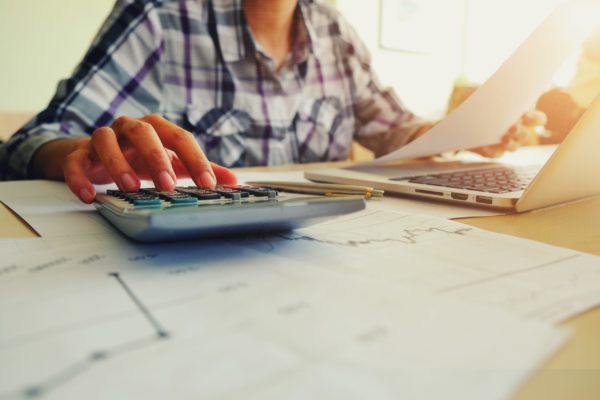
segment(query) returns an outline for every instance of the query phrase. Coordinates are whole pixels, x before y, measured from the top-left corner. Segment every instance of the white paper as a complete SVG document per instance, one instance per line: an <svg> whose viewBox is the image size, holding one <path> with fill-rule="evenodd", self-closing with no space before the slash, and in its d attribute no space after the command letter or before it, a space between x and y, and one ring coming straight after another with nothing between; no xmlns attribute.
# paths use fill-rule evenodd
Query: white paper
<svg viewBox="0 0 600 400"><path fill-rule="evenodd" d="M114 233L113 227L96 212L94 206L81 203L69 190L65 183L50 181L16 181L12 182L3 182L0 186L0 200L26 221L40 235L46 237L55 237L77 235L108 234Z"/></svg>
<svg viewBox="0 0 600 400"><path fill-rule="evenodd" d="M522 316L556 323L600 304L600 257L526 240L484 231L465 225L428 216L421 216L389 211L383 211L368 207L366 211L349 215L311 227L293 232L248 239L243 243L266 254L274 254L330 271L336 270L343 276L349 274L431 292L443 297L457 297L479 304L489 304Z"/></svg>
<svg viewBox="0 0 600 400"><path fill-rule="evenodd" d="M566 332L532 320L522 320L502 311L431 296L357 276L340 279L339 273L253 249L243 242L206 242L143 246L80 247L67 252L52 250L34 253L19 272L0 275L0 326L9 328L0 329L0 399L40 398L49 399L178 398L269 399L292 398L365 399L421 398L503 399L564 341Z"/></svg>
<svg viewBox="0 0 600 400"><path fill-rule="evenodd" d="M380 164L405 159L415 158L498 143L511 126L519 120L520 116L531 108L537 99L550 84L555 73L568 57L576 51L587 36L595 27L594 21L600 20L600 4L594 0L574 0L561 5L549 16L498 70L472 95L446 118L424 135L400 149L378 159L364 164ZM510 29L510 21L506 21L507 29Z"/></svg>

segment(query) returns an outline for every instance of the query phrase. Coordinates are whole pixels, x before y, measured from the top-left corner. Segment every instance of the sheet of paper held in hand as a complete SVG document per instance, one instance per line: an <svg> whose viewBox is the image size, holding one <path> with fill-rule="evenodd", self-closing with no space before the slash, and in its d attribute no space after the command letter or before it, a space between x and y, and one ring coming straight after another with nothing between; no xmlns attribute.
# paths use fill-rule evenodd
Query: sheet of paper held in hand
<svg viewBox="0 0 600 400"><path fill-rule="evenodd" d="M600 3L596 0L573 0L562 4L550 15L495 73L471 96L448 116L420 138L398 150L362 165L369 165L434 155L446 152L472 148L499 143L502 137L519 118L535 104L536 100L550 84L555 74L569 56L575 53L586 38L597 25L593 22L600 20Z"/></svg>

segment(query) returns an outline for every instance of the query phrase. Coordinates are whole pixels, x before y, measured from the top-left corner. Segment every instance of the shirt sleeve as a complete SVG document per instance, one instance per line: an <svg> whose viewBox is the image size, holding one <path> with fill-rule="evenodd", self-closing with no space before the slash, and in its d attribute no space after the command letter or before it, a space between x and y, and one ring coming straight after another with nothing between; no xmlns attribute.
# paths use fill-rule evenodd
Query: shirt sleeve
<svg viewBox="0 0 600 400"><path fill-rule="evenodd" d="M352 73L353 97L353 106L356 123L354 138L361 144L374 152L377 157L388 153L410 142L426 122L412 114L398 98L392 89L383 87L380 83L376 74L371 68L371 57L367 48L350 25L341 19L340 24L341 36L345 42L348 68Z"/></svg>
<svg viewBox="0 0 600 400"><path fill-rule="evenodd" d="M0 148L0 179L31 179L30 165L35 152L43 145L53 140L80 137L92 134L95 128L110 125L115 118L121 115L142 116L158 111L160 107L162 80L159 62L164 50L160 21L154 1L142 0L117 0L116 4L84 58L70 78L60 82L56 92L48 107L12 136L9 141Z"/></svg>

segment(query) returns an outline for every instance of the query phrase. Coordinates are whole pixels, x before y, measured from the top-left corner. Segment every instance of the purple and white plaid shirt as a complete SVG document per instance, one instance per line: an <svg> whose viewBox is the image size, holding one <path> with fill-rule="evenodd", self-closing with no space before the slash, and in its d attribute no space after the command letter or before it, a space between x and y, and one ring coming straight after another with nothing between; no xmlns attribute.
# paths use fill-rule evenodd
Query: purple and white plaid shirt
<svg viewBox="0 0 600 400"><path fill-rule="evenodd" d="M390 91L383 90L371 70L368 52L346 21L333 9L319 1L300 0L297 14L296 45L281 69L276 72L274 64L255 41L244 17L241 0L119 0L73 77L61 82L49 106L12 137L0 151L0 169L6 179L30 178L29 165L35 151L42 145L52 140L90 135L98 127L108 125L119 116L139 117L157 112L194 134L210 160L230 167L339 160L348 158L352 140L356 139L379 154L405 144L421 122L405 109Z"/></svg>

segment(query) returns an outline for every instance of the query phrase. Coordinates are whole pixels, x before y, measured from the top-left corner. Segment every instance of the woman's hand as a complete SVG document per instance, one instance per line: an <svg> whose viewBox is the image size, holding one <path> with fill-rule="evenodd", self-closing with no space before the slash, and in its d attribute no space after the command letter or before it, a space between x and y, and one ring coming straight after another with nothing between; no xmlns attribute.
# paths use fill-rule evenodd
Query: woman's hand
<svg viewBox="0 0 600 400"><path fill-rule="evenodd" d="M150 115L140 119L121 117L115 120L111 127L102 127L95 130L90 138L67 140L58 140L44 145L37 153L32 165L37 176L53 179L64 179L72 192L84 202L91 203L95 197L94 184L116 183L121 191L139 191L142 179L151 179L157 188L164 191L171 191L176 187L177 178L192 178L198 187L213 188L218 184L236 184L236 177L230 170L209 162L193 135L158 115Z"/></svg>
<svg viewBox="0 0 600 400"><path fill-rule="evenodd" d="M513 125L503 137L501 143L493 145L480 147L468 150L486 157L493 158L501 157L507 151L514 151L523 146L527 146L539 144L539 138L545 131L545 126L547 122L547 117L543 112L536 110L532 110L521 117L520 121Z"/></svg>
<svg viewBox="0 0 600 400"><path fill-rule="evenodd" d="M500 157L507 151L514 151L523 146L539 145L539 139L546 131L545 126L547 122L546 114L537 110L532 110L523 115L520 120L509 129L504 135L500 143L492 145L468 149L464 150L474 152L485 157L494 158ZM423 135L435 125L431 123L425 123L416 132L411 140L414 140Z"/></svg>

